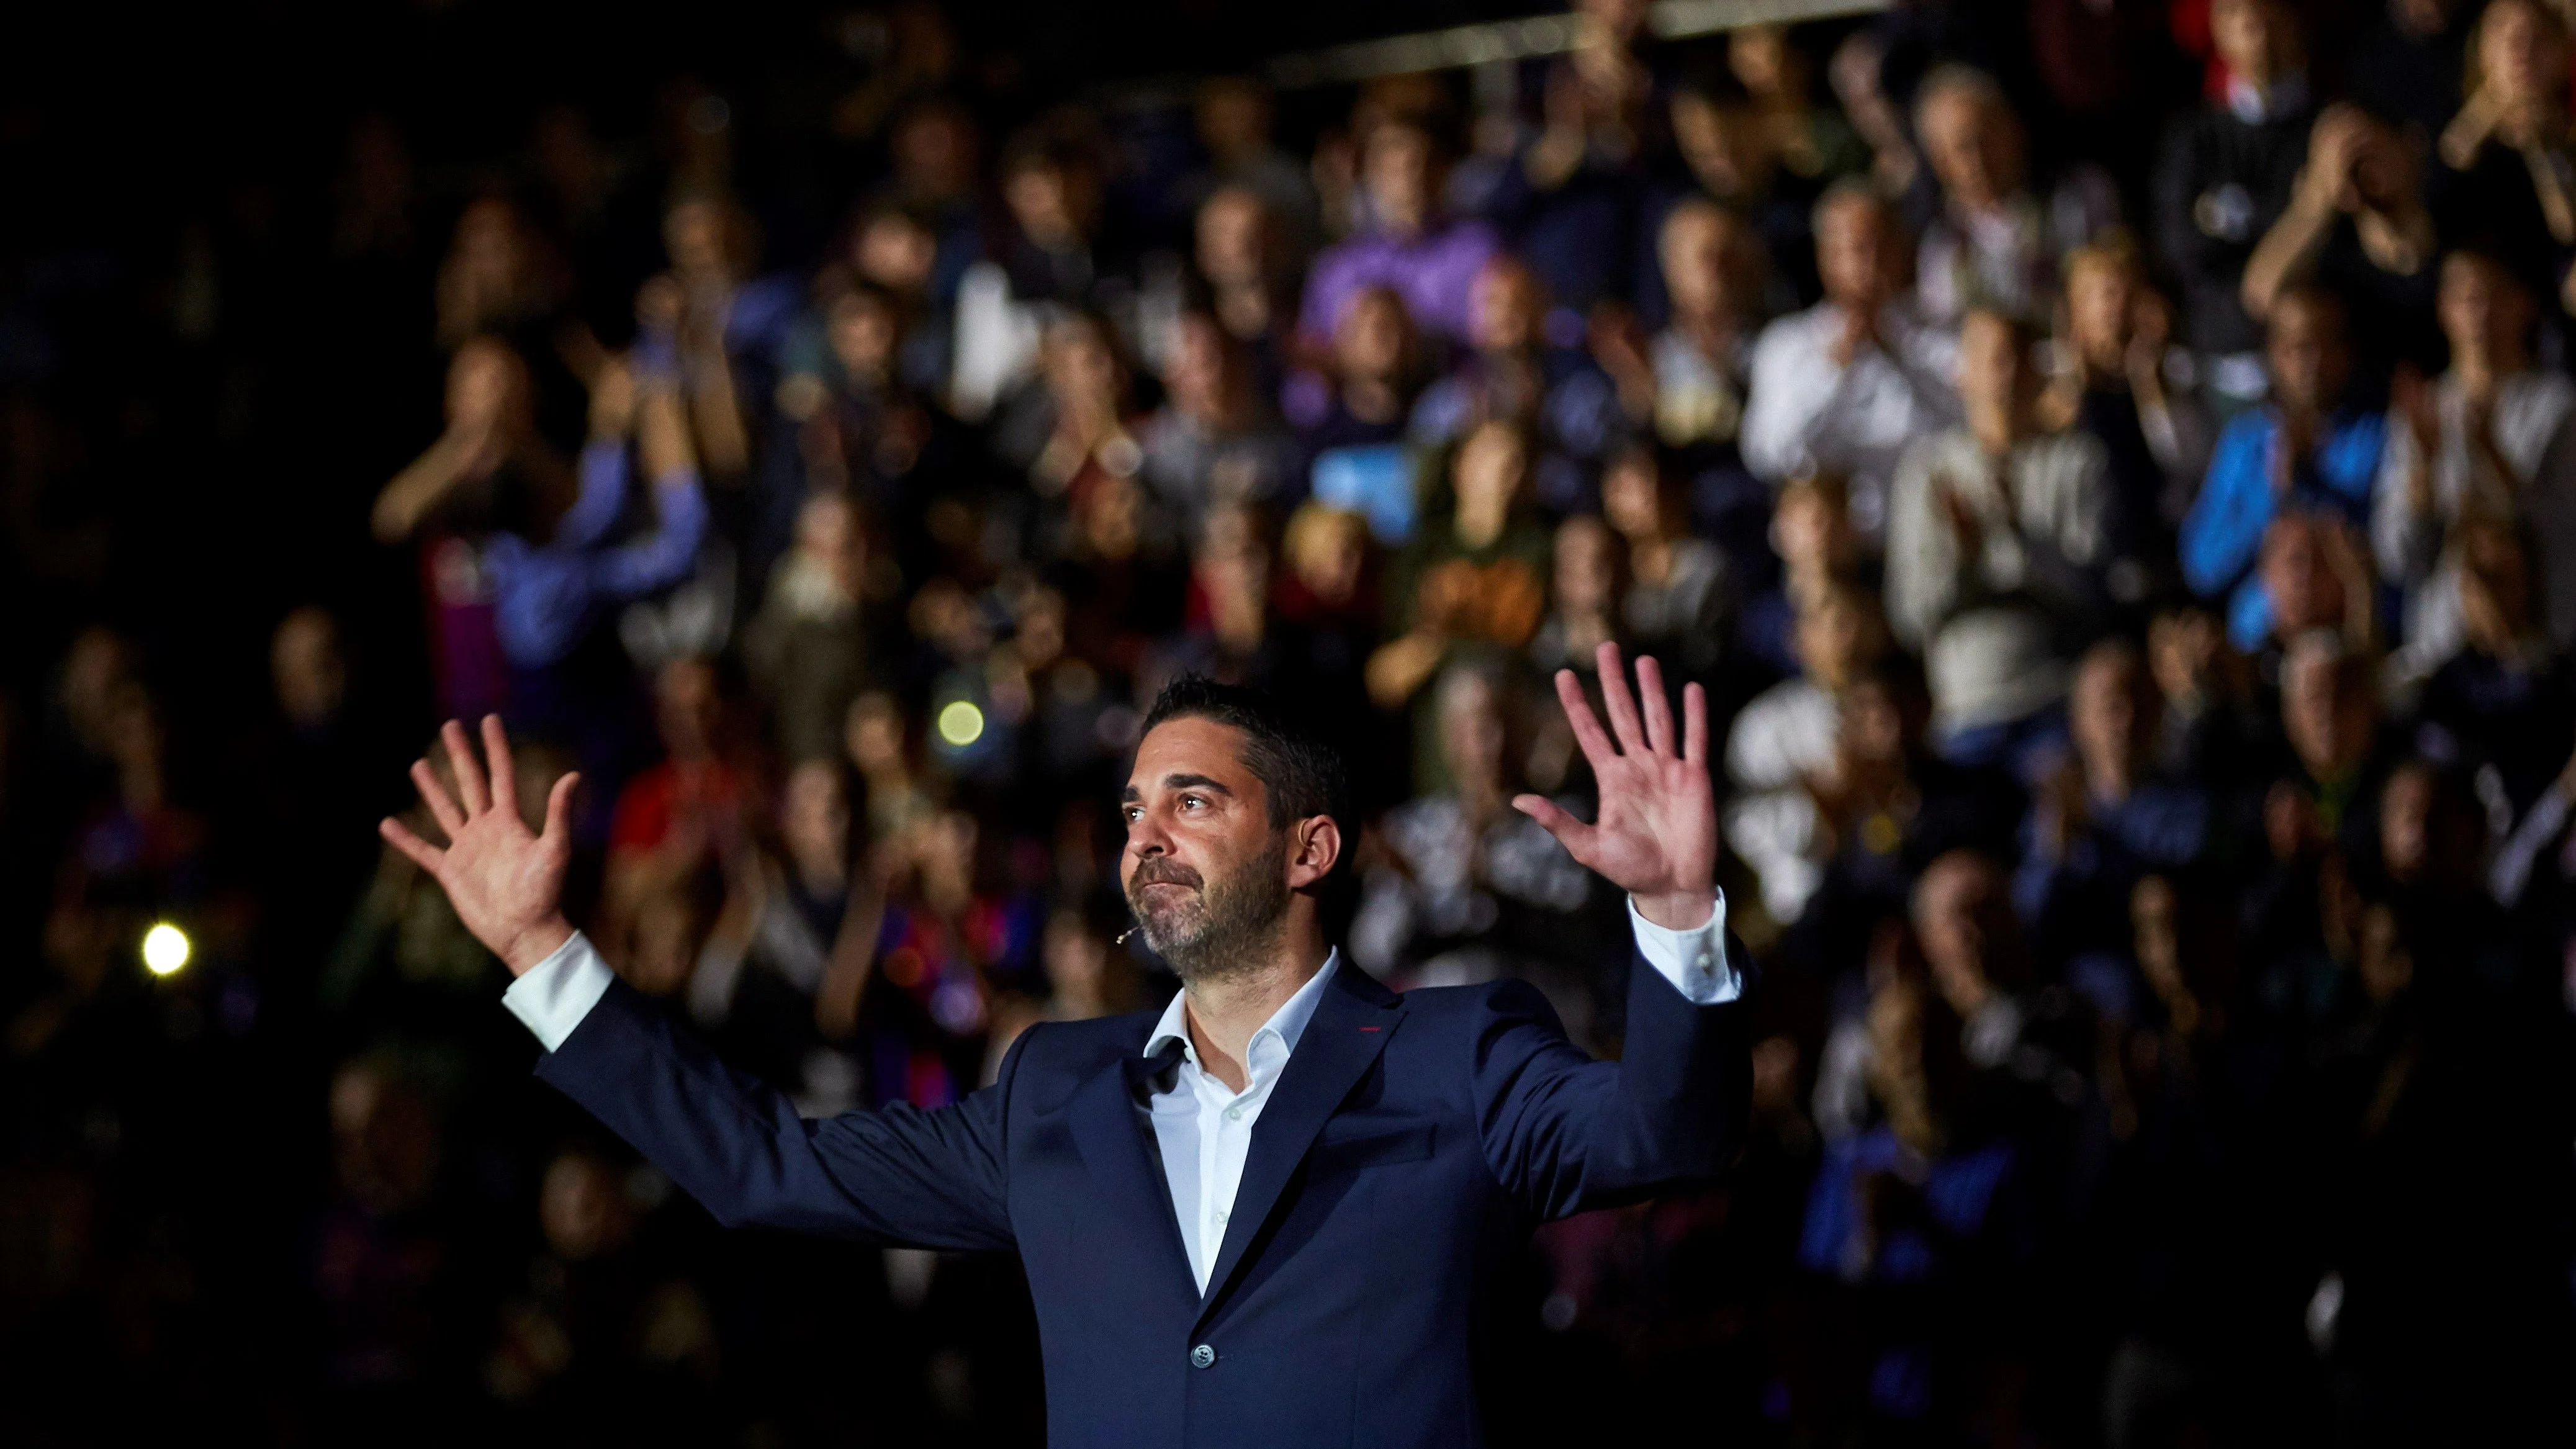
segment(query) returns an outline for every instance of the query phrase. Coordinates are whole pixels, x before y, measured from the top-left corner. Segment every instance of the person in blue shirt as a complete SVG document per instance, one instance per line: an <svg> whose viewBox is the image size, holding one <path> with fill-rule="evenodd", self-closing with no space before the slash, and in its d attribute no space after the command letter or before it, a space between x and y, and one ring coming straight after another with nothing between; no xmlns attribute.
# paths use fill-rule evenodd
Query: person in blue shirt
<svg viewBox="0 0 2576 1449"><path fill-rule="evenodd" d="M635 379L622 363L609 363L594 386L591 437L578 460L579 493L542 545L511 531L493 534L483 550L502 649L514 672L544 671L570 656L605 609L673 586L690 576L708 528L708 509L677 391L664 381ZM651 530L620 543L606 542L626 510L630 427L654 492Z"/></svg>
<svg viewBox="0 0 2576 1449"><path fill-rule="evenodd" d="M710 529L709 512L678 384L670 369L611 361L593 384L591 437L578 460L578 494L541 543L528 533L497 529L483 540L478 560L509 682L508 715L515 725L567 747L593 779L617 780L651 749L641 734L635 671L614 629L600 627L625 604L665 592L693 576ZM619 539L618 531L629 515L630 445L652 484L649 518ZM585 805L578 827L585 841L603 837L614 792L601 791Z"/></svg>
<svg viewBox="0 0 2576 1449"><path fill-rule="evenodd" d="M2331 292L2302 288L2283 296L2271 313L2267 345L2272 401L2238 415L2221 436L2201 491L2181 526L2180 563L2187 584L2202 597L2224 598L2230 641L2249 652L2271 632L2274 609L2256 570L2266 532L2278 515L2300 509L2333 513L2359 526L2366 523L2385 433L2384 414L2355 406L2348 396L2351 368L2343 308Z"/></svg>

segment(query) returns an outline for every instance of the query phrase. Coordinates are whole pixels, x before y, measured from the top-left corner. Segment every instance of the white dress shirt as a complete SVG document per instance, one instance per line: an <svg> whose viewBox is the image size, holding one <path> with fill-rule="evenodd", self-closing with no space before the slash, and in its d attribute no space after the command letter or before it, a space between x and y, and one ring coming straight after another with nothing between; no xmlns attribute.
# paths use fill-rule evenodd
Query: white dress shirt
<svg viewBox="0 0 2576 1449"><path fill-rule="evenodd" d="M2469 398L2457 375L2447 373L2432 385L2439 433L2429 467L2432 509L2419 512L2407 484L2422 452L2412 426L2392 407L2373 499L2372 546L2382 579L2404 587L2403 640L2387 662L2394 683L2419 685L2465 643L2458 560L2445 549L2452 526L2473 509L2506 518L2523 517L2536 501L2564 499L2576 462L2576 383L2556 372L2528 370L2497 379L2490 424L2496 451L2513 476L2497 477L2484 453L2471 447Z"/></svg>
<svg viewBox="0 0 2576 1449"><path fill-rule="evenodd" d="M1199 1065L1185 1016L1186 993L1175 994L1147 1041L1143 1055L1156 1056L1177 1039L1182 1053L1168 1086L1159 1086L1147 1105L1173 1205L1194 1277L1203 1293L1219 1252L1245 1166L1254 1126L1339 964L1338 949L1252 1037L1245 1053L1246 1089L1236 1094ZM607 989L614 975L585 937L577 931L566 943L511 984L503 1001L550 1052L562 1046ZM1721 890L1709 921L1695 930L1673 931L1647 921L1630 901L1629 912L1638 949L1652 967L1696 1006L1735 1001L1744 987L1725 952L1726 901Z"/></svg>
<svg viewBox="0 0 2576 1449"><path fill-rule="evenodd" d="M1883 536L1889 484L1903 449L1918 437L1952 426L1963 416L1954 385L1956 338L1923 319L1910 297L1888 303L1881 312L1878 342L1862 347L1847 366L1835 363L1832 352L1844 328L1842 309L1830 300L1770 323L1756 343L1739 446L1747 469L1775 485L1810 472L1841 474L1848 480L1850 513L1855 527L1872 542Z"/></svg>

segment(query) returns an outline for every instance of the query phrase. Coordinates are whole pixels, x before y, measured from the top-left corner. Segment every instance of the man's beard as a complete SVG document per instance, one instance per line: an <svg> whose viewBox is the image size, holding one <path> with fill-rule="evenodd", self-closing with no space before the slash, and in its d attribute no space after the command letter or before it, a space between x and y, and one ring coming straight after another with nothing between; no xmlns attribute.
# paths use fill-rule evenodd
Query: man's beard
<svg viewBox="0 0 2576 1449"><path fill-rule="evenodd" d="M1277 937L1291 893L1284 878L1285 840L1274 838L1263 854L1239 870L1208 885L1196 871L1161 856L1141 862L1126 888L1126 899L1149 945L1175 972L1187 986L1249 972L1261 963L1264 948ZM1142 891L1160 881L1196 888L1189 893L1149 910Z"/></svg>

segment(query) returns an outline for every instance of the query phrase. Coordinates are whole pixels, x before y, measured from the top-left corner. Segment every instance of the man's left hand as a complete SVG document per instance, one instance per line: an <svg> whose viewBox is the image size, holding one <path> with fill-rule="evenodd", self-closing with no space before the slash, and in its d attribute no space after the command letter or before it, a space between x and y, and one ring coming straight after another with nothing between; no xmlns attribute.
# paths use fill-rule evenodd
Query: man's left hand
<svg viewBox="0 0 2576 1449"><path fill-rule="evenodd" d="M1707 924L1714 910L1716 818L1706 747L1706 700L1701 685L1689 683L1683 693L1683 722L1679 739L1658 663L1649 656L1637 660L1638 691L1632 696L1619 649L1606 641L1598 650L1598 673L1616 745L1596 717L1573 670L1559 670L1555 681L1560 702L1598 784L1597 822L1586 825L1541 796L1523 794L1512 803L1552 833L1576 860L1629 892L1645 919L1671 930L1692 930Z"/></svg>

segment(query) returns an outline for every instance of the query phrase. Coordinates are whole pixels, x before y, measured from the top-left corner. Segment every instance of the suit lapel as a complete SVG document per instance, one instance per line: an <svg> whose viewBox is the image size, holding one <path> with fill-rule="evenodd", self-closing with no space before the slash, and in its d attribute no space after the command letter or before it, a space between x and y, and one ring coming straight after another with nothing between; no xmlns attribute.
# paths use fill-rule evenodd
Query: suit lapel
<svg viewBox="0 0 2576 1449"><path fill-rule="evenodd" d="M1322 997L1256 1123L1225 1237L1201 1305L1202 1319L1224 1293L1323 1125L1375 1062L1402 1015L1402 999L1345 959Z"/></svg>
<svg viewBox="0 0 2576 1449"><path fill-rule="evenodd" d="M1151 1126L1137 1104L1152 1090L1146 1084L1159 1062L1131 1052L1098 1070L1078 1091L1070 1107L1069 1125L1081 1156L1097 1184L1111 1220L1133 1226L1151 1242L1150 1253L1161 1261L1184 1298L1196 1292L1164 1170L1146 1138Z"/></svg>

